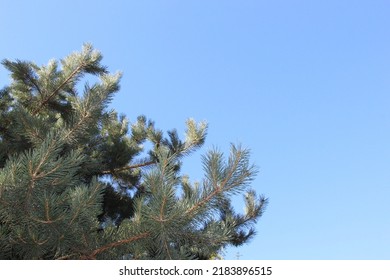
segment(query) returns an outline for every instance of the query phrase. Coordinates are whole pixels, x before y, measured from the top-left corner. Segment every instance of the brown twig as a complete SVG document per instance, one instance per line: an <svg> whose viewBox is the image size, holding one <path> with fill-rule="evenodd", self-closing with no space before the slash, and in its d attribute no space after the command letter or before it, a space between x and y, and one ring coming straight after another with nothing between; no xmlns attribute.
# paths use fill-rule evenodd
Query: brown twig
<svg viewBox="0 0 390 280"><path fill-rule="evenodd" d="M84 256L87 259L95 259L97 255L103 252L116 247L126 244L148 237L150 234L149 232L145 232L127 239L125 239L113 242L99 248L93 251L90 255Z"/></svg>

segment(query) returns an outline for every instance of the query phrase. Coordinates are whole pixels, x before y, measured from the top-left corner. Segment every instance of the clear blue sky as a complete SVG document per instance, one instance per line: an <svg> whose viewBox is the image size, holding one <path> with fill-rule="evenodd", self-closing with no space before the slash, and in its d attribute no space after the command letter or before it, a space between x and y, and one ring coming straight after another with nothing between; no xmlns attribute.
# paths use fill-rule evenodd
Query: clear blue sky
<svg viewBox="0 0 390 280"><path fill-rule="evenodd" d="M81 47L84 42L90 42L104 54L103 62L112 71L123 70L122 88L111 105L118 111L126 114L132 122L141 113L156 121L156 125L163 129L177 128L183 135L185 119L208 120L210 133L203 149L184 164L183 170L195 181L202 178L200 154L215 145L228 152L230 142L241 143L252 150L252 159L261 170L252 186L270 199L269 208L256 226L258 234L248 246L228 249L226 259L234 259L238 251L241 259L390 259L390 2L386 0L355 0L299 1L261 0L231 1L227 0L107 1L42 1L0 0L0 58L32 60L41 65L53 58L60 58ZM0 87L9 83L8 72L0 69Z"/></svg>

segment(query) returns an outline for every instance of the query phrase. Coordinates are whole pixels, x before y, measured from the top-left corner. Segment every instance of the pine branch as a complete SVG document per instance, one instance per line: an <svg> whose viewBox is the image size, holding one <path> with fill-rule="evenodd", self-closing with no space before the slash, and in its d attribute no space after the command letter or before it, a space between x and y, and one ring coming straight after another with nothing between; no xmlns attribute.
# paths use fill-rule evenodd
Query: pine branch
<svg viewBox="0 0 390 280"><path fill-rule="evenodd" d="M240 149L236 149L233 145L232 148L232 154L229 160L229 163L227 167L220 170L219 169L221 163L217 161L217 166L214 166L213 169L217 169L217 175L215 172L211 172L213 176L210 176L209 181L210 179L213 191L206 196L186 211L187 214L191 214L195 211L208 203L215 197L224 192L227 192L245 183L245 179L250 179L251 175L250 168L249 169L245 166L244 170L240 170L240 165L245 158L246 157L246 153ZM224 176L224 179L220 184L218 179L221 172ZM245 176L240 180L236 183L236 178L237 173L241 176ZM212 158L206 162L206 167L212 164ZM215 157L218 159L221 157ZM232 180L233 178L233 182L229 182ZM207 157L205 160L207 161Z"/></svg>
<svg viewBox="0 0 390 280"><path fill-rule="evenodd" d="M70 137L73 133L78 131L86 122L87 119L90 118L91 115L89 111L87 111L81 116L77 124L74 124L72 128L68 130L69 131L65 134L64 134L62 138L66 141L66 140L71 139Z"/></svg>
<svg viewBox="0 0 390 280"><path fill-rule="evenodd" d="M169 248L169 244L168 246L167 240L164 240L164 245L166 253L167 253L168 259L172 260L172 258Z"/></svg>
<svg viewBox="0 0 390 280"><path fill-rule="evenodd" d="M31 75L26 75L28 80L29 81L30 81L32 85L33 85L40 95L41 93L42 95L42 92L40 88L33 78L34 77L29 76Z"/></svg>
<svg viewBox="0 0 390 280"><path fill-rule="evenodd" d="M239 162L239 159L236 159L234 166L235 167L231 169L222 184L212 186L214 187L214 191L212 192L208 195L205 198L194 205L189 209L187 211L188 214L190 214L199 208L206 204L216 196L224 191L224 189L227 183L232 177Z"/></svg>
<svg viewBox="0 0 390 280"><path fill-rule="evenodd" d="M220 188L224 188L232 177L233 177L234 173L236 172L242 158L241 157L241 151L240 151L238 156L235 157L234 163L231 167L228 174L227 175L225 179L222 183L221 185L222 187Z"/></svg>
<svg viewBox="0 0 390 280"><path fill-rule="evenodd" d="M61 89L63 87L76 75L85 67L84 63L82 63L63 81L42 103L41 103L39 107L35 109L32 113L32 115L34 115L38 114L41 109L50 101L50 99L54 97Z"/></svg>
<svg viewBox="0 0 390 280"><path fill-rule="evenodd" d="M83 256L87 259L96 259L96 256L101 253L103 253L103 252L114 248L122 245L131 243L141 239L148 238L146 237L150 236L150 232L145 232L127 239L125 239L113 242L103 246L95 250L89 255Z"/></svg>
<svg viewBox="0 0 390 280"><path fill-rule="evenodd" d="M206 204L217 195L221 193L222 192L222 188L221 187L217 187L217 188L203 199L194 205L186 211L186 215L190 215L199 208Z"/></svg>

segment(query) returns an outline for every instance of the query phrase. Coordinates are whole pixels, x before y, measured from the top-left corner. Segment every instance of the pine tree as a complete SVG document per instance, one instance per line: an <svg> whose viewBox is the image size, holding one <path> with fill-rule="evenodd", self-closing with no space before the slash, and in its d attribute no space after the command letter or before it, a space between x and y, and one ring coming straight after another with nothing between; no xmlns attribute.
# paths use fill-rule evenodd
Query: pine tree
<svg viewBox="0 0 390 280"><path fill-rule="evenodd" d="M32 62L3 60L2 65L11 72L11 84L0 91L0 259L210 259L228 245L238 246L248 242L255 233L253 226L264 211L267 201L263 196L259 196L249 187L258 170L249 161L249 150L233 144L228 159L217 149L209 151L202 159L205 176L202 182L190 182L188 176L182 175L180 169L183 159L203 145L207 132L207 124L189 119L187 123L186 138L181 141L176 130L167 131L167 136L144 116L139 116L135 122L130 124L127 117L107 108L113 96L119 89L120 73L110 74L105 66L101 65L102 55L89 44L85 44L81 52L76 52L59 61L52 60L46 66L39 66ZM244 214L236 213L232 206L231 196L243 193L247 209ZM97 77L97 82L80 84ZM145 143L151 143L149 151L144 150Z"/></svg>

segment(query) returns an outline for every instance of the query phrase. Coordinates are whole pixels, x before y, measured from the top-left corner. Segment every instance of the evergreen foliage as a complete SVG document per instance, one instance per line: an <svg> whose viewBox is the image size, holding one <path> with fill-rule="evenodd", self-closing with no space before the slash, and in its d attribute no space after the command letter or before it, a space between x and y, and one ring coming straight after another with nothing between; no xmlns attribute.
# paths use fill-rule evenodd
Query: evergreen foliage
<svg viewBox="0 0 390 280"><path fill-rule="evenodd" d="M59 62L52 60L45 66L39 66L31 62L3 60L2 64L10 71L12 80L10 85L0 91L0 259L210 259L228 245L238 246L248 242L255 233L253 225L263 213L267 200L257 195L250 185L256 174L256 169L249 161L249 150L232 144L228 159L217 149L209 151L202 159L205 176L202 182L194 183L180 173L181 160L204 144L208 124L188 119L185 139L181 141L176 130L167 131L167 136L143 115L130 125L126 117L106 108L119 88L120 73L110 74L101 63L102 55L89 44L85 44L81 52L75 52ZM244 194L246 209L244 214L236 213L231 204L231 195ZM87 82L80 88L80 83L92 76L99 80L91 85ZM145 142L150 142L152 147L148 152L143 149Z"/></svg>

